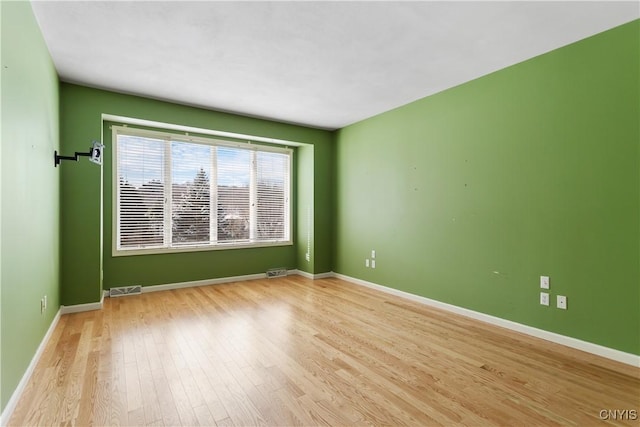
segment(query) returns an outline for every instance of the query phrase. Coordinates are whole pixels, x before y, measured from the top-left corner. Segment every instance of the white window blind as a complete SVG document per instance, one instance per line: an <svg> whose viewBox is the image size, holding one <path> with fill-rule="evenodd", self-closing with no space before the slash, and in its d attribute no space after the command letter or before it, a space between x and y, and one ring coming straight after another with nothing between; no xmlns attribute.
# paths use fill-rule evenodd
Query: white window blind
<svg viewBox="0 0 640 427"><path fill-rule="evenodd" d="M218 231L218 240L222 242L233 241L246 241L250 240L251 200L251 151L227 147L218 147L218 166L217 173L218 183L217 187L218 195L217 211Z"/></svg>
<svg viewBox="0 0 640 427"><path fill-rule="evenodd" d="M278 153L264 152L256 152L256 168L257 178L256 193L257 215L256 219L257 235L258 239L282 239L285 235L285 226L289 221L288 215L289 211L285 208L288 195L284 188L289 188L288 160Z"/></svg>
<svg viewBox="0 0 640 427"><path fill-rule="evenodd" d="M119 139L117 184L118 198L118 243L121 248L162 247L164 240L164 227L166 214L165 203L166 179L163 172L164 156L165 152L163 141L151 138L141 138L132 136Z"/></svg>
<svg viewBox="0 0 640 427"><path fill-rule="evenodd" d="M203 138L188 138L155 132L114 127L115 159L114 190L116 197L114 205L114 255L182 250L215 249L240 246L290 243L290 186L291 150L250 144L234 144Z"/></svg>

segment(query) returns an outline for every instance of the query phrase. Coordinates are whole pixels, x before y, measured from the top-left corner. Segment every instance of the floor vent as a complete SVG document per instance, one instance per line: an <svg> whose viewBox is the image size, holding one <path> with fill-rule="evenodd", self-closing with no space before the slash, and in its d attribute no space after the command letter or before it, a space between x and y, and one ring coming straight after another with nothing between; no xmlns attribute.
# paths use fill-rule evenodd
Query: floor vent
<svg viewBox="0 0 640 427"><path fill-rule="evenodd" d="M141 294L141 288L140 284L135 286L128 286L124 287L110 288L109 292L109 296L112 297L116 297L128 295L134 295Z"/></svg>
<svg viewBox="0 0 640 427"><path fill-rule="evenodd" d="M287 276L287 269L285 268L274 268L266 271L266 274L267 278L271 278Z"/></svg>

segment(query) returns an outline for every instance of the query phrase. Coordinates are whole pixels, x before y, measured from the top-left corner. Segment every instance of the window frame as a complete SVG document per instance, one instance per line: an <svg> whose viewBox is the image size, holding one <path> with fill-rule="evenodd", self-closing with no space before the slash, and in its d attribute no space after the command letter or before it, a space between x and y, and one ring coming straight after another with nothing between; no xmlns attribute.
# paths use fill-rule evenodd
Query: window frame
<svg viewBox="0 0 640 427"><path fill-rule="evenodd" d="M112 256L116 257L127 256L194 252L269 247L289 246L293 245L293 215L294 207L292 201L294 186L294 158L295 150L286 146L274 146L261 143L232 141L196 135L191 135L187 132L179 133L133 127L125 125L111 125L112 139L112 177L111 181L112 191ZM239 148L247 150L280 153L288 155L288 176L285 212L285 232L289 237L284 240L248 241L239 242L235 241L227 243L223 242L178 246L168 246L149 248L137 248L133 249L119 248L119 218L120 204L118 186L118 135L123 135L136 137L160 139L169 147L171 141L201 144L215 146ZM165 211L171 213L171 203L165 203ZM165 220L165 227L171 223L171 217ZM168 185L173 185L171 180Z"/></svg>

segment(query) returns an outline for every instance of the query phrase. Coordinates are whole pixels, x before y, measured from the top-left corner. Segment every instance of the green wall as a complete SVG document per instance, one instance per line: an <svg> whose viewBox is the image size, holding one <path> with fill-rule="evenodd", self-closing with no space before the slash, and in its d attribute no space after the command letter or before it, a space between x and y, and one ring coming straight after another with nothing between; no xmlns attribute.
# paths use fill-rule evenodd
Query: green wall
<svg viewBox="0 0 640 427"><path fill-rule="evenodd" d="M101 169L87 161L70 164L64 170L62 178L62 275L63 279L62 300L65 305L99 301L101 289L135 284L150 285L202 280L264 272L268 267L300 268L310 272L319 267L330 270L330 257L330 166L319 162L329 162L333 155L333 136L331 132L217 112L63 83L61 87L61 133L64 152L86 151L92 139L100 139L103 131L101 114L107 114L174 124L302 142L310 146L297 149L296 157L301 159L296 168L300 176L295 197L313 208L312 264L298 265L300 246L307 243L299 240L301 234L306 235L306 229L294 228L295 245L290 246L120 257L111 257L111 166L112 142L108 126L104 134L104 194L102 208L104 216L104 241L101 247L100 223L101 201L100 189ZM100 286L101 248L105 251L103 261L104 281ZM305 222L297 221L298 227L306 227Z"/></svg>
<svg viewBox="0 0 640 427"><path fill-rule="evenodd" d="M38 26L28 2L0 2L2 51L1 100L2 107L1 120L1 182L2 186L0 282L1 302L0 371L1 375L0 406L3 410L29 364L59 308L59 169L54 168L53 157L54 150L59 150L58 78ZM45 313L40 313L40 300L45 294L48 298L48 307Z"/></svg>
<svg viewBox="0 0 640 427"><path fill-rule="evenodd" d="M298 188L295 207L297 224L296 231L296 263L297 269L314 274L314 261L313 252L314 248L312 244L314 240L313 214L314 210L314 147L310 145L299 147L296 151L296 183ZM330 271L330 267L326 267L325 271ZM330 258L322 264L325 265L327 261L330 263Z"/></svg>
<svg viewBox="0 0 640 427"><path fill-rule="evenodd" d="M315 166L313 172L314 194L313 215L310 221L313 227L311 235L312 241L312 272L318 274L332 271L333 265L332 260L334 245L333 239L335 191L335 171L334 167L335 153L335 131L330 136L330 149L319 149L318 145L314 146L313 158Z"/></svg>
<svg viewBox="0 0 640 427"><path fill-rule="evenodd" d="M640 20L622 26L339 130L336 141L335 271L397 289L634 354L640 354L640 115L639 60ZM539 305L539 275L550 275L553 306L556 294L568 296L568 311ZM374 248L377 252L377 269L365 268L364 260Z"/></svg>

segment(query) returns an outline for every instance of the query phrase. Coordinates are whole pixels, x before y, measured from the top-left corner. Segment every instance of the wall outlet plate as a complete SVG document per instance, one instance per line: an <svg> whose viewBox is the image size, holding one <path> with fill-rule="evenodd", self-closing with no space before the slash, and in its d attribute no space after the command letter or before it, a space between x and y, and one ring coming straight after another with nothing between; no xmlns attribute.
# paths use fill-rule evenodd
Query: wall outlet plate
<svg viewBox="0 0 640 427"><path fill-rule="evenodd" d="M372 260L371 261L371 266L374 270L376 267L376 260L374 259Z"/></svg>
<svg viewBox="0 0 640 427"><path fill-rule="evenodd" d="M374 250L372 250L371 253L371 258L374 259L375 259L376 255L376 251Z"/></svg>
<svg viewBox="0 0 640 427"><path fill-rule="evenodd" d="M367 259L365 259L365 267L367 267L368 269L370 261L367 257Z"/></svg>
<svg viewBox="0 0 640 427"><path fill-rule="evenodd" d="M540 276L540 288L545 289L549 289L550 285L550 277L548 276Z"/></svg>
<svg viewBox="0 0 640 427"><path fill-rule="evenodd" d="M541 292L540 295L540 304L542 305L549 306L549 293L543 292Z"/></svg>
<svg viewBox="0 0 640 427"><path fill-rule="evenodd" d="M567 308L567 297L565 296L558 295L557 298L557 308L566 310Z"/></svg>

